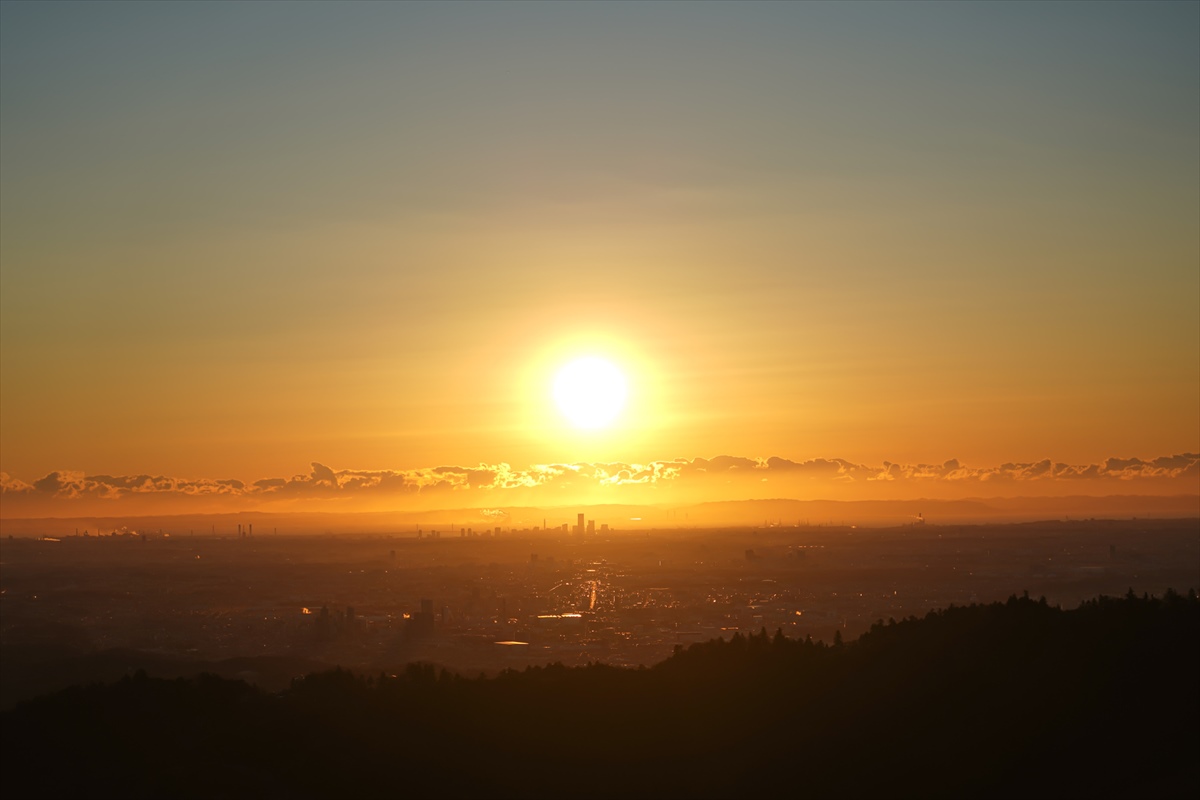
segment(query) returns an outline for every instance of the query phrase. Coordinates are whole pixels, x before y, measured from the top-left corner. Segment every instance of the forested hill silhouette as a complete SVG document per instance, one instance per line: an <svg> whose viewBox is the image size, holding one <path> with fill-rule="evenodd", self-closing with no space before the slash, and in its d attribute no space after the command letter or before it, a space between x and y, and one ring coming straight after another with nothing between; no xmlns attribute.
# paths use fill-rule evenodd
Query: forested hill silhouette
<svg viewBox="0 0 1200 800"><path fill-rule="evenodd" d="M1025 596L1002 603L949 608L923 617L879 623L853 643L799 641L766 632L693 645L650 669L551 666L471 680L415 663L400 675L371 677L338 670L308 675L277 696L214 676L162 681L137 674L110 685L73 688L23 704L2 715L5 797L774 797L782 792L795 797L1200 797L1200 604L1193 589L1186 595L1101 597L1069 612Z"/></svg>

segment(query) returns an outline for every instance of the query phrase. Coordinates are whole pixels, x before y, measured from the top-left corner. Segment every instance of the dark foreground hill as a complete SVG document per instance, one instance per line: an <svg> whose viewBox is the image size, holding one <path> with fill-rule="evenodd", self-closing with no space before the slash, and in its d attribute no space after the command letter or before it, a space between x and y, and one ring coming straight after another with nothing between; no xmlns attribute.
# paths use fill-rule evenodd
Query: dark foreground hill
<svg viewBox="0 0 1200 800"><path fill-rule="evenodd" d="M878 624L854 643L830 645L759 635L695 645L649 670L547 667L470 680L414 664L399 676L361 677L341 670L312 674L276 695L214 676L165 681L137 675L112 684L69 689L22 705L1 715L4 797L821 797L1200 797L1200 601L1170 592L1163 598L1101 598L1069 612L1024 597L986 606L954 607L923 618Z"/></svg>

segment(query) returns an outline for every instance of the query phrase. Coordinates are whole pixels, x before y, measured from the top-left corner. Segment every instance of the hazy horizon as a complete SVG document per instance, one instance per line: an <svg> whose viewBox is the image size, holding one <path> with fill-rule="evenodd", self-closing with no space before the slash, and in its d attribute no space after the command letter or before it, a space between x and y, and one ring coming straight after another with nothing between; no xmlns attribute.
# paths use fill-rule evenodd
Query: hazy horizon
<svg viewBox="0 0 1200 800"><path fill-rule="evenodd" d="M0 475L4 501L2 518L132 517L167 514L261 512L404 513L533 505L551 508L607 504L681 506L708 501L777 500L858 502L865 501L1074 498L1125 496L1153 498L1185 496L1196 498L1195 514L1200 517L1200 454L1181 454L1153 459L1107 459L1102 464L1072 465L1050 461L976 468L952 460L936 465L860 465L840 459L816 459L800 462L780 458L754 459L726 456L653 462L649 464L591 463L536 465L519 470L509 465L444 466L417 470L336 470L314 461L306 474L246 481L234 478L202 479L144 475L116 476L57 471L30 482ZM1078 502L1061 506L1077 513L1088 506Z"/></svg>

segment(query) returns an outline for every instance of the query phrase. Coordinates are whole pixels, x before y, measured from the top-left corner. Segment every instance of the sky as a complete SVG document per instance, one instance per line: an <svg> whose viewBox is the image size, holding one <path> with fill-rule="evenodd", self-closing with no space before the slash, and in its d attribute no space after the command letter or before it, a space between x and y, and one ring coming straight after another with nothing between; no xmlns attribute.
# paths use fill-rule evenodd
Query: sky
<svg viewBox="0 0 1200 800"><path fill-rule="evenodd" d="M825 482L770 484L770 491L797 497L915 493L1064 492L1200 493L1200 3L5 3L0 15L0 514L63 513L83 498L121 504L133 493L258 503L282 499L288 485L322 491L398 485L363 507L384 508L437 485L463 490L454 502L477 504L471 489L539 485L565 474L590 485L657 484L702 470L749 469L755 483L783 475L772 464L808 464ZM550 397L556 370L578 356L603 356L626 375L628 400L610 427L576 430ZM713 486L700 494L725 497L745 490Z"/></svg>

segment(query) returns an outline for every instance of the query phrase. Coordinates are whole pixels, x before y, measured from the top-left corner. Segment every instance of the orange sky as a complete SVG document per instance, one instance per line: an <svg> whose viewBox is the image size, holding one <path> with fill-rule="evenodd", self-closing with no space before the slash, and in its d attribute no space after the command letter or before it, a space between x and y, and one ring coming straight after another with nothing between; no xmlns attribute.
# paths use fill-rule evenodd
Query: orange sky
<svg viewBox="0 0 1200 800"><path fill-rule="evenodd" d="M1195 4L730 5L320 4L3 4L0 54L0 452L6 517L29 510L34 485L52 473L75 477L40 484L56 496L130 493L135 476L159 476L173 486L313 477L313 461L340 473L426 474L439 465L544 475L545 465L620 464L632 469L724 454L756 463L842 459L857 470L819 485L777 480L781 492L837 495L898 463L915 475L932 463L948 493L951 459L978 475L1021 472L1049 459L1034 493L1075 491L1071 469L1095 492L1200 492L1189 457L1200 448L1200 7ZM603 354L627 374L630 402L610 429L573 430L549 399L555 370L579 354ZM1132 476L1114 460L1133 457L1161 472ZM731 496L751 490L731 483L696 491ZM888 492L930 492L932 477Z"/></svg>

